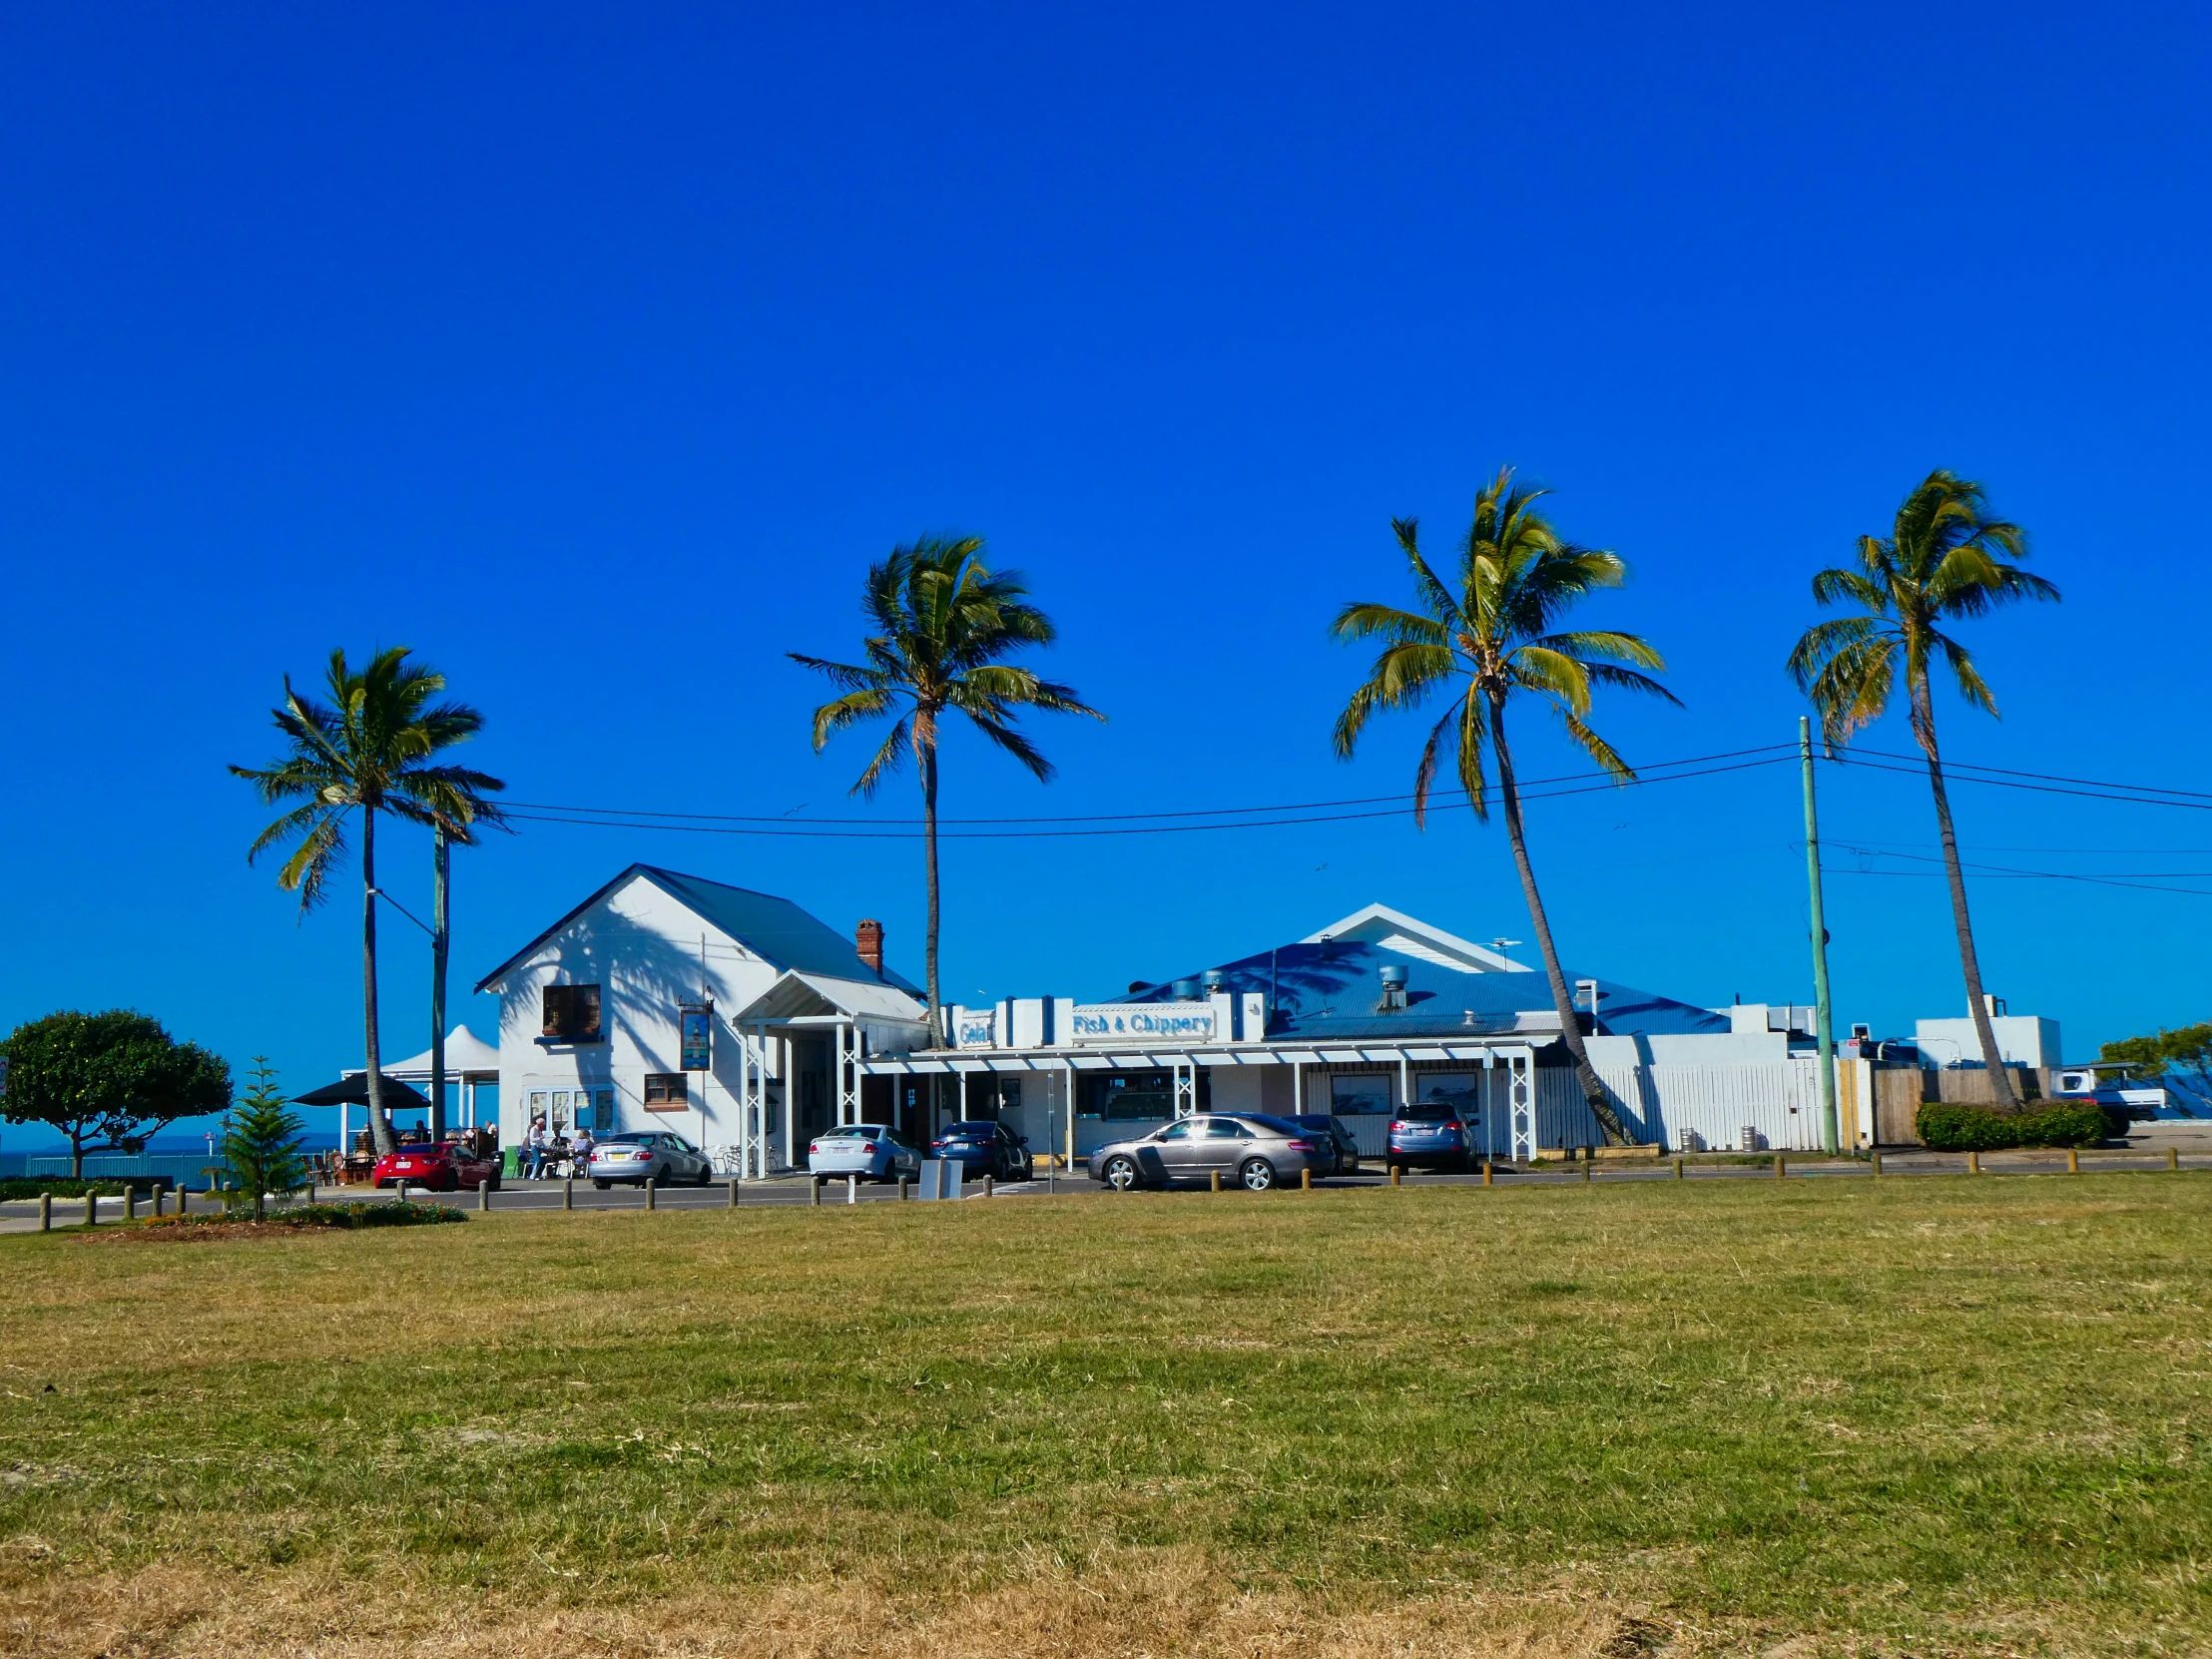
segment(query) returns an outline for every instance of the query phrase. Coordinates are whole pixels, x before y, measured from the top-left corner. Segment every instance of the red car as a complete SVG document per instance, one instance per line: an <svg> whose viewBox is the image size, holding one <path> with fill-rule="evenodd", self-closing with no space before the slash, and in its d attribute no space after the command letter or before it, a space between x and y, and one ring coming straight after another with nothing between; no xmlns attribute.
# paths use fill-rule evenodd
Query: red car
<svg viewBox="0 0 2212 1659"><path fill-rule="evenodd" d="M500 1186L500 1165L496 1160L474 1156L455 1142L407 1144L375 1161L371 1182L378 1189L404 1184L442 1191L473 1190L481 1181L496 1191Z"/></svg>

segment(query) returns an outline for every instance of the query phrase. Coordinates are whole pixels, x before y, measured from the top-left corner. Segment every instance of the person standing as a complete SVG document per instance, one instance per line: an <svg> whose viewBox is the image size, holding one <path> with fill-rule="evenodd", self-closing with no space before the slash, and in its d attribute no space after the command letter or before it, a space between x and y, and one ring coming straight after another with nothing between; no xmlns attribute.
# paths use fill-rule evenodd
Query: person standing
<svg viewBox="0 0 2212 1659"><path fill-rule="evenodd" d="M544 1119L533 1120L525 1145L528 1160L529 1178L534 1180L543 1179L550 1146Z"/></svg>

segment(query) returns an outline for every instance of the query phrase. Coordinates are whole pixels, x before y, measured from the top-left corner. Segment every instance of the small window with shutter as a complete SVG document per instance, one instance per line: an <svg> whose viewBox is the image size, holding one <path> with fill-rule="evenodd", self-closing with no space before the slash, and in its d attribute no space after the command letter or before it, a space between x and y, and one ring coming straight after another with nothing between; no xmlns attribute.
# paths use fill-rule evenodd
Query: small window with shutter
<svg viewBox="0 0 2212 1659"><path fill-rule="evenodd" d="M601 987L597 984L545 985L541 991L542 1040L552 1042L594 1042L602 1040L601 1015Z"/></svg>

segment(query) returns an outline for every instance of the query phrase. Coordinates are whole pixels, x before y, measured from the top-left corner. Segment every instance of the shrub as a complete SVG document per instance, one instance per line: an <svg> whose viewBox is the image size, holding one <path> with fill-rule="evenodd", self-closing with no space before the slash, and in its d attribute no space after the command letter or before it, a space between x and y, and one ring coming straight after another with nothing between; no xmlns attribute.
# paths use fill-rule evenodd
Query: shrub
<svg viewBox="0 0 2212 1659"><path fill-rule="evenodd" d="M360 1230L370 1228L446 1224L466 1221L466 1215L457 1208L409 1201L399 1202L300 1205L269 1212L260 1225L270 1228ZM169 1234L251 1224L253 1219L234 1212L221 1215L195 1215L144 1222L145 1231Z"/></svg>
<svg viewBox="0 0 2212 1659"><path fill-rule="evenodd" d="M1922 1141L1932 1149L1945 1151L1983 1151L2022 1147L2076 1147L2096 1144L2107 1136L2108 1126L2104 1108L2088 1100L2059 1100L2034 1103L2018 1114L2002 1114L1987 1106L1949 1103L1927 1103L1920 1110L1916 1123Z"/></svg>

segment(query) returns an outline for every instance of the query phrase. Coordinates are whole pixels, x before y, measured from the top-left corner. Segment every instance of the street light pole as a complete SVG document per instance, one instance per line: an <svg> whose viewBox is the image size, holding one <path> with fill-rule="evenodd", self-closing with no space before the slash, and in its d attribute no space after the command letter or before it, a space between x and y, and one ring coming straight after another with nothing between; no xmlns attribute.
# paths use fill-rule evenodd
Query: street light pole
<svg viewBox="0 0 2212 1659"><path fill-rule="evenodd" d="M1832 1156L1839 1151L1840 1141L1832 1016L1822 882L1815 794L1814 766L1809 717L1800 717L1800 742L1809 890L1809 902L1816 999L1816 1022L1824 1150Z"/></svg>

